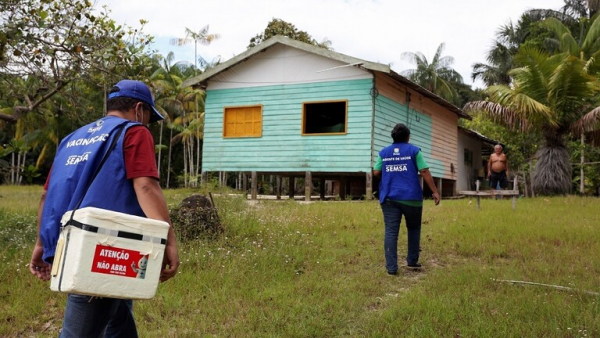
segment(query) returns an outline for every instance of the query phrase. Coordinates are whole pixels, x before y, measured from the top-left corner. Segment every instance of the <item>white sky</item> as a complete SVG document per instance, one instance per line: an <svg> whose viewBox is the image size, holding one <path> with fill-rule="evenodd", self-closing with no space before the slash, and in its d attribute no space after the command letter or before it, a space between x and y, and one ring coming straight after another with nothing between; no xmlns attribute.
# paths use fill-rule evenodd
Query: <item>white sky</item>
<svg viewBox="0 0 600 338"><path fill-rule="evenodd" d="M185 27L197 31L209 24L209 33L217 33L222 37L208 46L198 46L198 55L209 61L219 56L225 61L245 51L251 38L262 32L273 18L281 19L308 33L317 41L330 40L334 51L369 61L388 64L398 73L413 66L401 58L402 52L422 52L430 61L441 42L445 43L445 49L442 55L455 57L454 67L463 77L465 83L480 87L484 86L471 80L472 65L477 62L483 62L499 27L511 20L515 23L524 11L532 8L559 9L565 4L562 0L338 0L103 0L97 0L96 7L107 5L112 12L109 16L120 24L139 27L139 19L149 20L143 31L155 37L154 48L166 56L170 51L174 52L176 61L194 61L194 45L177 46L169 44L171 38L185 37Z"/></svg>

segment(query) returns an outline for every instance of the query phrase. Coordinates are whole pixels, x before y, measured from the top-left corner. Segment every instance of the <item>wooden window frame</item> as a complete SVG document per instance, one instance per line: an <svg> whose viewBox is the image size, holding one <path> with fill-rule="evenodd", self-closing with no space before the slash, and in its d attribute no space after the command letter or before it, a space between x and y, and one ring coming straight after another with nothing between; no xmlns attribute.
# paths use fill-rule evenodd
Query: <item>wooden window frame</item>
<svg viewBox="0 0 600 338"><path fill-rule="evenodd" d="M247 105L243 106L232 106L223 108L223 130L222 132L223 138L258 138L262 137L263 121L264 123L263 116L263 105ZM230 111L242 109L246 109L248 108L258 108L260 113L260 129L258 134L231 135L227 135L227 120L228 110Z"/></svg>
<svg viewBox="0 0 600 338"><path fill-rule="evenodd" d="M302 115L301 136L321 136L328 135L326 136L333 135L346 135L348 132L348 100L329 100L325 101L311 101L302 103ZM343 102L345 106L344 127L344 132L335 132L313 133L306 133L306 105L315 104L337 103L341 103Z"/></svg>

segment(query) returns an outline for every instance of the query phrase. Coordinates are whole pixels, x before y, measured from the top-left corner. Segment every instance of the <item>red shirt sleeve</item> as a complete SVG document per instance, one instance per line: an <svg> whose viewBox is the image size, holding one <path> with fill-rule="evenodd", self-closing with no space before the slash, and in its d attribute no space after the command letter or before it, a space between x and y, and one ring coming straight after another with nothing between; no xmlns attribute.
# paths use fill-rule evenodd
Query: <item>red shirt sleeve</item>
<svg viewBox="0 0 600 338"><path fill-rule="evenodd" d="M141 177L152 177L158 179L159 177L156 163L154 147L154 140L149 130L143 126L134 126L128 129L127 129L124 140L124 159L127 179L131 179Z"/></svg>
<svg viewBox="0 0 600 338"><path fill-rule="evenodd" d="M53 165L50 169L49 173L48 174L47 179L44 185L44 190L46 190L47 192L48 189L50 178L52 171Z"/></svg>

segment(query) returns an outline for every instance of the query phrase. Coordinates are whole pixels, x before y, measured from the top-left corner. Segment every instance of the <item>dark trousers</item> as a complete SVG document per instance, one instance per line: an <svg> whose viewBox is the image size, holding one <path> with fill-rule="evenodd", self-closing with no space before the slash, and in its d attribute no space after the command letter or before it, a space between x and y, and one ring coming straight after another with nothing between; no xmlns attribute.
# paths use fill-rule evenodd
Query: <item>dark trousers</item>
<svg viewBox="0 0 600 338"><path fill-rule="evenodd" d="M490 188L495 189L497 189L498 185L499 185L501 189L505 189L507 187L508 183L506 174L506 170L498 173L493 171L491 171L491 173L489 181Z"/></svg>
<svg viewBox="0 0 600 338"><path fill-rule="evenodd" d="M138 337L136 326L132 310L133 304L132 300L117 299L111 298L102 298L73 294L69 294L66 307L62 331L60 338L104 337L105 338L134 338Z"/></svg>
<svg viewBox="0 0 600 338"><path fill-rule="evenodd" d="M381 206L384 218L385 227L384 246L387 272L395 272L398 270L397 245L401 220L404 215L407 231L407 256L406 260L408 265L417 264L419 259L422 212L422 207L409 206L395 202L389 201L385 201Z"/></svg>

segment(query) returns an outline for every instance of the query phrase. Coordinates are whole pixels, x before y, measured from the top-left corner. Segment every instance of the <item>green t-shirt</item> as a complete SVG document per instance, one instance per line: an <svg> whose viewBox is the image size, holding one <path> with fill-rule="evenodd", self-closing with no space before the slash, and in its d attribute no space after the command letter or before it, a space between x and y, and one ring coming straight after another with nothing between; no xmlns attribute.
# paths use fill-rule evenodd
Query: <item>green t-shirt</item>
<svg viewBox="0 0 600 338"><path fill-rule="evenodd" d="M422 154L421 150L416 154L416 158L417 169L420 171L424 169L428 169L429 168L422 155ZM405 205L418 207L423 206L423 201L421 200L419 201L392 201L395 202L400 203ZM379 155L373 168L375 170L382 170L382 159Z"/></svg>

